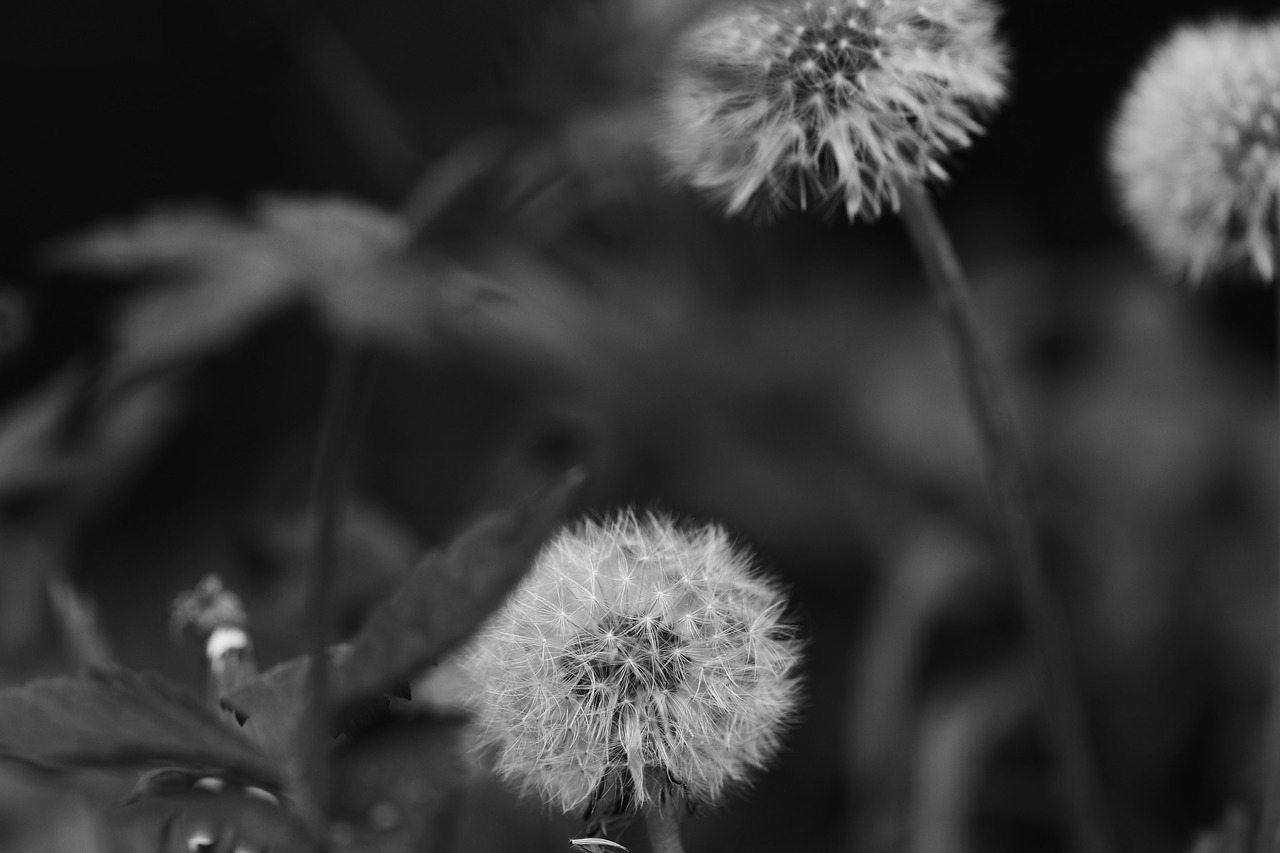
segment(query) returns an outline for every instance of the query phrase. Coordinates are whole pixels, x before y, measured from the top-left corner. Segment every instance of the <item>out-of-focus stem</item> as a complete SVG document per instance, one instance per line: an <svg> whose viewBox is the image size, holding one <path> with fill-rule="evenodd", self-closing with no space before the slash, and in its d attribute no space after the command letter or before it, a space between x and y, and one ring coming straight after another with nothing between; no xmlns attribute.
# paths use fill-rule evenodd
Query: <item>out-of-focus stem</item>
<svg viewBox="0 0 1280 853"><path fill-rule="evenodd" d="M654 806L643 809L652 853L684 853L679 833L679 822L673 808Z"/></svg>
<svg viewBox="0 0 1280 853"><path fill-rule="evenodd" d="M410 140L410 136L393 105L366 64L333 24L306 3L288 4L292 13L289 30L299 63L333 111L339 127L362 164L386 193L396 193L423 168L423 158Z"/></svg>
<svg viewBox="0 0 1280 853"><path fill-rule="evenodd" d="M970 289L947 234L926 191L917 185L900 186L902 219L919 254L942 315L959 368L966 397L979 434L989 485L1007 552L1015 570L1038 665L1041 698L1065 798L1076 849L1085 853L1113 853L1114 847L1102 803L1066 621L1053 596L1042 559L1031 494L1030 477L1020 448L1009 395L985 346Z"/></svg>
<svg viewBox="0 0 1280 853"><path fill-rule="evenodd" d="M438 223L449 208L462 194L474 188L508 151L508 141L498 131L489 131L465 138L429 167L423 171L400 205L401 215L409 226L411 242L419 239Z"/></svg>
<svg viewBox="0 0 1280 853"><path fill-rule="evenodd" d="M354 402L361 349L355 342L345 341L339 343L331 370L320 427L312 492L312 502L316 525L312 566L306 593L306 629L310 663L308 671L308 711L300 738L307 782L313 804L323 811L327 805L331 787L328 755L331 744L330 679L328 649L332 641L337 540L341 524L342 484L352 442L351 435L355 411Z"/></svg>
<svg viewBox="0 0 1280 853"><path fill-rule="evenodd" d="M1254 847L1255 853L1275 853L1280 850L1280 574L1278 574L1276 595L1273 614L1277 624L1277 637L1273 640L1271 681L1266 723L1260 815ZM1277 290L1276 321L1277 334L1280 334L1280 290ZM1276 532L1280 535L1280 515L1278 515ZM1277 354L1277 369L1280 370L1280 350ZM1280 268L1280 252L1277 252L1276 264ZM1280 389L1280 371L1277 380ZM1280 568L1280 557L1276 565Z"/></svg>

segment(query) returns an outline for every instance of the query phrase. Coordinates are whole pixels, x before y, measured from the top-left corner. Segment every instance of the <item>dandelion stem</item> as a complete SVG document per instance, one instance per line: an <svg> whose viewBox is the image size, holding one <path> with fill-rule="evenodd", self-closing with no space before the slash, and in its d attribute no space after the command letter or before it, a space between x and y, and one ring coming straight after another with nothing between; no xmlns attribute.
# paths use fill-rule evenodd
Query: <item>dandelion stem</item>
<svg viewBox="0 0 1280 853"><path fill-rule="evenodd" d="M1266 722L1261 809L1254 849L1256 853L1274 853L1280 850L1280 636L1273 641L1271 683ZM1276 321L1278 334L1280 334L1280 290L1277 290ZM1277 353L1277 386L1280 390L1280 349ZM1280 589L1277 589L1276 609L1275 614L1280 619ZM1277 531L1280 532L1280 515L1277 519ZM1280 263L1280 251L1276 251L1276 260Z"/></svg>
<svg viewBox="0 0 1280 853"><path fill-rule="evenodd" d="M977 425L989 484L1009 558L1014 566L1038 665L1041 698L1067 806L1076 849L1088 853L1110 853L1113 849L1100 796L1066 621L1055 602L1042 560L1031 497L1030 476L1019 446L1011 404L993 360L985 348L971 291L947 234L926 191L917 185L901 185L902 219L919 254L949 334L972 415Z"/></svg>
<svg viewBox="0 0 1280 853"><path fill-rule="evenodd" d="M679 822L674 809L654 806L644 809L645 820L650 842L651 853L685 853L679 834Z"/></svg>

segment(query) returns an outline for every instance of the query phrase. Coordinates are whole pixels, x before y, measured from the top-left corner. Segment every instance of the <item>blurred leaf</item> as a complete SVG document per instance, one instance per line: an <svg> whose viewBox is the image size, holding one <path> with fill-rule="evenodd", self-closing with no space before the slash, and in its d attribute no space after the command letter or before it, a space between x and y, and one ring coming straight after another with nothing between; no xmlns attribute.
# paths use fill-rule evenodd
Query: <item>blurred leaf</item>
<svg viewBox="0 0 1280 853"><path fill-rule="evenodd" d="M576 469L510 509L483 518L455 539L447 550L430 553L397 592L376 609L351 643L350 653L338 661L333 674L337 703L385 692L389 686L411 678L468 637L505 597L527 569L552 531L584 476Z"/></svg>
<svg viewBox="0 0 1280 853"><path fill-rule="evenodd" d="M984 792L983 775L992 765L992 756L1034 704L1032 683L1024 667L1012 666L935 698L924 710L917 730L914 754L906 759L913 762L909 813L903 816L902 826L910 827L911 843L907 849L913 853L965 853L974 848L972 827L976 816L983 813L981 797ZM990 809L1002 807L1016 813L1017 804L997 802Z"/></svg>
<svg viewBox="0 0 1280 853"><path fill-rule="evenodd" d="M157 212L129 225L106 227L57 246L51 258L56 265L113 275L152 275L163 285L137 298L121 318L115 334L118 350L112 371L117 381L197 356L232 342L267 315L296 302L310 302L333 331L403 344L416 344L431 296L420 273L402 260L401 251L408 239L402 222L392 215L355 201L269 198L262 202L248 222L199 208Z"/></svg>
<svg viewBox="0 0 1280 853"><path fill-rule="evenodd" d="M80 378L72 374L63 374L4 415L0 422L0 492L9 494L42 489L70 480L79 469L75 461L57 449L57 439L74 406L81 384Z"/></svg>
<svg viewBox="0 0 1280 853"><path fill-rule="evenodd" d="M429 553L396 593L377 607L351 643L331 649L332 699L337 716L336 728L338 732L384 707L384 696L398 694L398 688L465 639L500 602L528 568L583 477L575 470L512 508L487 515L457 537L447 550ZM296 658L279 665L223 699L224 705L245 719L245 732L272 755L289 756L293 749L293 737L306 710L308 658Z"/></svg>
<svg viewBox="0 0 1280 853"><path fill-rule="evenodd" d="M862 840L855 846L873 849L895 834L903 824L911 785L911 758L920 742L920 718L925 709L920 693L922 673L931 642L948 613L964 608L988 579L983 576L983 552L965 529L931 518L911 528L886 566L885 580L856 655L855 680L849 693L848 774L855 789L858 814L852 823Z"/></svg>
<svg viewBox="0 0 1280 853"><path fill-rule="evenodd" d="M378 507L353 496L345 501L336 545L337 563L342 568L335 580L339 619L345 624L358 624L367 612L400 584L421 556L422 549L411 534ZM247 545L276 579L268 608L279 624L303 624L306 594L306 579L314 560L316 518L313 512L299 511L290 514L265 517L253 525Z"/></svg>
<svg viewBox="0 0 1280 853"><path fill-rule="evenodd" d="M535 57L521 80L526 106L533 113L553 120L590 111L614 113L651 100L669 67L674 50L685 31L726 0L651 0L623 3L589 0L564 6L568 11L547 23Z"/></svg>
<svg viewBox="0 0 1280 853"><path fill-rule="evenodd" d="M557 6L551 13L539 7L526 54L516 70L516 118L505 128L468 137L431 167L406 205L406 218L434 243L492 237L505 229L527 242L564 247L573 228L589 232L606 225L621 207L632 207L659 183L661 170L651 139L661 122L660 97L682 36L715 8L733 0L648 0L632 3L587 0ZM630 215L624 222L630 238L645 217Z"/></svg>
<svg viewBox="0 0 1280 853"><path fill-rule="evenodd" d="M1227 812L1219 826L1198 834L1189 853L1246 853L1250 849L1251 823L1243 810L1238 807L1234 807Z"/></svg>
<svg viewBox="0 0 1280 853"><path fill-rule="evenodd" d="M88 502L98 495L151 445L174 411L171 390L159 384L139 387L106 402L87 396L88 380L78 370L67 371L0 418L0 497L10 498L44 494L74 485L76 501Z"/></svg>
<svg viewBox="0 0 1280 853"><path fill-rule="evenodd" d="M465 768L458 748L464 720L456 717L423 716L398 719L340 748L335 755L335 779L338 787L335 798L335 846L342 851L377 851L381 853L405 853L449 849L445 844L453 815L454 792L462 782Z"/></svg>
<svg viewBox="0 0 1280 853"><path fill-rule="evenodd" d="M97 798L71 784L67 780L0 762L0 849L10 853L105 853L108 849L102 829Z"/></svg>
<svg viewBox="0 0 1280 853"><path fill-rule="evenodd" d="M109 667L115 663L113 652L94 603L77 591L62 571L51 571L47 577L47 598L67 654L76 667L81 669Z"/></svg>
<svg viewBox="0 0 1280 853"><path fill-rule="evenodd" d="M395 107L387 98L377 78L342 32L314 8L306 5L289 5L289 9L299 18L288 29L297 56L319 94L323 96L352 148L359 156L367 171L387 190L399 193L421 169L421 157Z"/></svg>
<svg viewBox="0 0 1280 853"><path fill-rule="evenodd" d="M44 605L46 579L64 569L68 537L64 526L52 523L15 523L7 520L0 523L0 552L3 562L0 572L0 660L8 664L7 656L17 659L29 657L32 648L46 636L49 613Z"/></svg>
<svg viewBox="0 0 1280 853"><path fill-rule="evenodd" d="M37 680L20 687L0 689L0 756L36 765L58 767L129 766L167 764L206 767L263 787L279 788L279 774L273 765L248 739L236 732L192 694L156 675L120 669L92 672L81 679L62 677Z"/></svg>
<svg viewBox="0 0 1280 853"><path fill-rule="evenodd" d="M300 853L316 849L307 832L297 819L278 805L234 789L215 793L199 789L148 796L107 810L103 817L110 850L116 853L143 851L159 853L188 853L195 849L272 851L276 853ZM192 845L192 839L207 839L209 848L199 848Z"/></svg>

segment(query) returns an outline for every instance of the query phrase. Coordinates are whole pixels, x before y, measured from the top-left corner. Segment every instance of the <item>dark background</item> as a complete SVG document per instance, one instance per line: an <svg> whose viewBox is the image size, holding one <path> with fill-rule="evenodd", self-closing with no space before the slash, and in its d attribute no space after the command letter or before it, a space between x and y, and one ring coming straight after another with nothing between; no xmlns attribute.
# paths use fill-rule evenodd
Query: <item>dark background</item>
<svg viewBox="0 0 1280 853"><path fill-rule="evenodd" d="M529 63L547 50L536 34L561 11L556 3L491 2L478 6L393 2L315 4L315 10L351 52L368 79L338 84L317 68L336 64L299 21L317 19L304 4L235 0L175 6L163 3L15 2L0 10L0 111L4 126L0 178L8 202L0 216L0 274L21 273L30 262L33 246L105 218L131 215L168 201L206 200L238 204L266 191L345 193L389 205L400 202L422 165L477 128L511 120L513 95ZM990 135L953 165L954 183L942 197L945 208L996 212L1004 238L1055 254L1093 249L1130 239L1111 201L1103 155L1109 122L1129 77L1149 49L1178 23L1231 15L1259 18L1275 8L1267 2L1069 3L1005 3L1003 27L1013 57L1011 98L990 123ZM1222 317L1228 332L1269 345L1263 294L1248 288L1209 295L1209 310ZM351 125L370 84L379 91L404 131L375 156ZM826 232L820 222L793 218L790 229ZM814 239L844 242L841 230Z"/></svg>
<svg viewBox="0 0 1280 853"><path fill-rule="evenodd" d="M592 472L584 510L637 502L728 522L792 588L810 645L808 709L778 767L724 809L690 825L689 849L902 849L899 788L963 808L968 850L1059 850L1062 825L1022 661L1023 631L1010 581L993 566L971 433L912 257L895 221L857 226L790 214L771 224L723 223L696 197L662 188L668 231L646 225L617 254L619 268L651 288L616 298L627 320L594 336L565 332L567 361L533 377L510 359L461 347L424 365L385 366L356 479L361 499L391 521L351 556L350 628L386 585L385 565L447 537L483 499L493 460L519 454L547 467L586 459ZM1108 800L1129 850L1178 850L1256 788L1274 539L1273 293L1235 281L1193 292L1156 271L1114 212L1104 162L1106 128L1127 80L1147 51L1178 22L1229 13L1273 14L1273 3L1040 2L1010 4L1002 27L1013 52L1012 95L974 149L959 156L939 203L973 276L997 351L1012 376L1038 481L1054 578L1074 623ZM9 2L0 12L0 262L9 306L0 399L18 402L69 363L93 360L122 292L43 270L38 250L53 239L172 202L210 202L237 212L265 191L350 196L393 208L425 166L471 133L529 110L514 93L543 58L537 32L559 12L549 3L338 2L310 8L249 2ZM221 571L250 595L265 659L296 653L297 557L305 537L281 521L302 504L330 345L305 314L284 312L262 323L195 373L176 426L72 533L69 572L97 601L120 660L198 684L198 668L165 634L167 601L206 571ZM486 782L468 805L463 849L560 849L572 827ZM15 680L65 665L38 635L1 650L4 677ZM670 251L681 271L660 277L640 262ZM599 363L604 379L578 376L576 364ZM929 815L905 824L922 839Z"/></svg>
<svg viewBox="0 0 1280 853"><path fill-rule="evenodd" d="M302 56L296 13L282 3L215 2L174 5L158 2L19 2L6 3L2 20L4 155L4 268L13 270L33 244L108 216L120 216L168 199L204 198L237 201L267 189L350 193L394 204L407 187L366 168ZM990 137L966 156L947 199L957 205L977 196L1016 208L1027 237L1049 250L1069 251L1121 239L1122 231L1111 211L1101 156L1107 125L1126 81L1148 49L1179 22L1229 14L1259 17L1275 9L1267 2L1045 2L1005 3L1004 31L1013 53L1012 94L1007 106L990 124ZM317 4L316 8L340 32L406 124L406 140L424 157L435 156L468 129L510 116L510 87L530 49L534 21L558 4L491 2L482 5L370 2Z"/></svg>

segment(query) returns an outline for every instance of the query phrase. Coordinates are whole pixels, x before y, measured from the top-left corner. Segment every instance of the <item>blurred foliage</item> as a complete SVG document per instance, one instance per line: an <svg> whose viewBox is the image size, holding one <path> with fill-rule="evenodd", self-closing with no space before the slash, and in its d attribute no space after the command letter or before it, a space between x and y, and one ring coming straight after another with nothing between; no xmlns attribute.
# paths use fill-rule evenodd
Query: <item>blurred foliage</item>
<svg viewBox="0 0 1280 853"><path fill-rule="evenodd" d="M549 14L545 4L404 8L212 3L181 14L191 56L170 56L163 14L123 4L105 37L89 32L112 12L82 8L76 81L100 111L121 106L91 79L120 40L153 70L93 153L175 174L174 160L197 153L201 174L134 197L128 169L85 171L59 142L63 164L7 212L60 230L0 292L0 679L44 685L42 699L90 709L84 741L106 749L141 724L148 744L182 741L220 719L185 695L202 671L165 631L170 600L212 571L243 595L261 659L288 728L303 689L306 584L317 528L310 491L328 377L347 346L368 354L336 545L335 632L363 648L361 698L427 665L489 608L518 570L505 566L447 638L431 636L402 660L394 636L418 631L456 551L418 558L576 464L588 472L574 509L646 503L724 522L760 550L791 587L809 638L808 707L777 767L723 809L688 822L689 849L1061 850L1063 838L1013 591L993 552L975 444L935 320L893 222L855 230L787 219L768 229L724 222L666 185L643 149L649 76L673 31L673 18L622 15L597 3ZM1050 253L1044 232L1072 216L1099 219L1084 125L1122 78L1123 56L1075 64L1021 44L1053 14L1078 52L1098 16L1046 3L1008 14L1025 81L947 200L999 357L1014 379L1056 583L1074 624L1110 804L1127 851L1238 850L1239 817L1200 837L1234 803L1256 794L1258 738L1272 631L1276 451L1270 349L1252 331L1272 317L1267 299L1241 290L1180 294L1126 247ZM348 849L395 850L438 829L430 849L561 850L579 828L479 777L454 792L433 786L462 775L455 720L409 714L384 719L338 749L334 825ZM306 831L242 786L210 793L199 774L138 778L136 770L75 772L0 761L0 847L21 852L186 848L190 837L296 850ZM220 111L202 101L220 75L264 88ZM54 676L110 657L164 676ZM415 693L447 709L453 696L445 663ZM1013 185L1038 185L1036 225L1017 206ZM54 27L47 10L18 6L30 34ZM175 67L193 93L167 91L156 70ZM71 86L52 52L48 98ZM242 198L261 185L323 192ZM229 204L162 201L217 190ZM209 760L170 749L148 760ZM12 234L50 235L17 220ZM37 62L16 48L4 62ZM84 763L59 753L41 764Z"/></svg>

